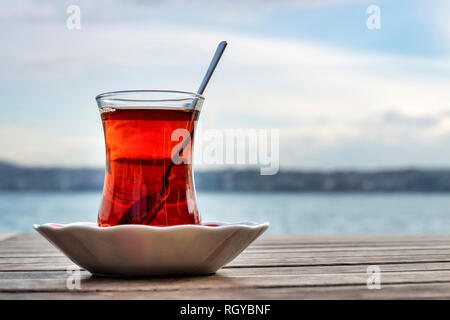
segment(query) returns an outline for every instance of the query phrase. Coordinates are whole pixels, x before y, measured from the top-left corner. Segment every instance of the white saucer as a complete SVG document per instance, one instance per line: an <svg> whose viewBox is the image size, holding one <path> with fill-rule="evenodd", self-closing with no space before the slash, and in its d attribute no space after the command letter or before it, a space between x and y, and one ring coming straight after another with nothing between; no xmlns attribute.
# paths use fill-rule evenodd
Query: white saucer
<svg viewBox="0 0 450 320"><path fill-rule="evenodd" d="M142 225L124 225L109 227L100 227L95 223L78 222L64 225L48 223L34 226L37 231L76 264L96 275L137 276L186 274L193 275L213 273L231 261L269 227L268 223L259 224L250 222L236 223L212 222L201 225L181 225L166 227L157 227Z"/></svg>

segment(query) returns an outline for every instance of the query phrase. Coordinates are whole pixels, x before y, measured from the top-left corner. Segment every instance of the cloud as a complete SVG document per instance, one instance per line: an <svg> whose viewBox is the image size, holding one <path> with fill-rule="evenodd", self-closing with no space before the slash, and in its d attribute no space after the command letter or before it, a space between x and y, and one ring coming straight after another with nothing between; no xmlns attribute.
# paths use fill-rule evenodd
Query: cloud
<svg viewBox="0 0 450 320"><path fill-rule="evenodd" d="M432 8L427 8L428 11L432 11L433 19L431 20L432 24L439 32L440 36L446 40L441 42L448 47L446 48L450 50L450 3L445 0L441 0L436 2L435 6L431 7Z"/></svg>
<svg viewBox="0 0 450 320"><path fill-rule="evenodd" d="M172 20L165 19L166 4L152 3L149 10L142 9L144 5L136 2L121 5L101 3L108 9L101 13L87 2L80 2L82 9L82 30L69 32L65 27L66 12L45 4L41 12L34 5L23 10L8 9L9 14L31 16L41 21L32 25L24 18L15 25L1 21L3 46L0 54L2 71L0 79L4 83L15 82L35 87L37 83L47 86L50 94L53 87L66 85L73 95L92 97L92 90L142 88L148 85L195 91L218 41L225 39L229 41L229 46L208 88L206 101L201 118L205 128L250 127L275 127L281 129L281 162L286 166L343 165L362 166L370 163L379 165L412 161L406 154L412 149L429 150L416 159L422 163L435 163L450 131L450 118L445 115L449 107L450 95L448 84L450 73L450 60L446 58L424 58L350 50L302 39L284 39L192 25L178 25ZM28 159L37 163L101 164L103 160L102 136L78 136L72 132L58 137L45 124L31 131L17 127L15 132L7 131L2 133L12 138L2 145L0 157L11 159ZM80 102L90 105L92 101L75 101L65 98L63 106L71 121L65 125L90 131L80 125L86 121L78 113ZM28 106L10 106L31 109L37 102L30 98ZM48 116L43 114L41 118L44 123ZM392 150L405 150L401 155ZM180 7L185 2L177 2Z"/></svg>
<svg viewBox="0 0 450 320"><path fill-rule="evenodd" d="M389 125L399 125L414 126L427 127L434 126L440 122L440 117L423 115L424 116L410 116L406 114L396 111L390 111L383 114L382 119L383 122Z"/></svg>

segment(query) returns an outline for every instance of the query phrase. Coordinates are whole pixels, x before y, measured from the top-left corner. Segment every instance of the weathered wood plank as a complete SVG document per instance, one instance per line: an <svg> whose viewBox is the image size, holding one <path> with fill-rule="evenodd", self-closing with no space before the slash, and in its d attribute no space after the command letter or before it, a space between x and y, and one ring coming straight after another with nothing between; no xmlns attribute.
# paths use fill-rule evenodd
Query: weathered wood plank
<svg viewBox="0 0 450 320"><path fill-rule="evenodd" d="M441 255L450 255L450 249L421 248L419 249L387 249L383 248L379 249L372 248L371 250L335 250L325 251L288 249L280 250L245 250L245 257L252 258L268 256L268 255L277 257L290 256L295 255L305 257L337 257L380 256L387 256L391 255L396 256L418 256Z"/></svg>
<svg viewBox="0 0 450 320"><path fill-rule="evenodd" d="M393 247L397 246L401 247L408 246L406 247L417 246L423 247L438 246L450 246L450 240L434 241L414 241L402 241L380 242L373 241L347 242L334 242L312 243L305 242L277 243L261 243L255 242L251 244L251 247L256 249L273 248L326 248L365 247ZM9 238L0 243L0 248L9 248L7 247L16 248L38 248L49 243L45 239L36 239L33 241L28 242L19 240L13 240Z"/></svg>
<svg viewBox="0 0 450 320"><path fill-rule="evenodd" d="M262 266L271 267L294 266L332 265L368 265L410 263L422 263L426 262L430 263L441 262L450 262L450 257L447 255L437 255L435 256L430 256L426 257L420 256L405 256L401 257L391 256L367 257L343 257L321 258L310 258L288 257L280 259L274 258L255 259L247 260L242 257L238 257L226 267L243 267Z"/></svg>
<svg viewBox="0 0 450 320"><path fill-rule="evenodd" d="M378 255L377 250L384 251L384 255L397 255L393 250L412 250L406 254L415 254L429 249L434 250L426 253L448 253L450 241L445 241L442 243L425 243L422 241L416 242L409 240L402 243L355 243L338 244L334 243L316 244L290 244L261 246L256 242L246 250L245 254L255 253L263 251L268 254L283 252L287 253L292 252L302 253L304 257L308 257L304 253L309 252L316 257L322 255L316 252L330 252L337 251L346 252L346 255L353 255L353 251L361 251L361 255ZM0 244L0 257L58 257L62 255L46 241L36 235L21 235L9 239ZM274 238L276 239L280 237L267 236L258 242L261 243L267 239ZM417 236L420 240L423 236ZM375 235L374 238L380 238Z"/></svg>
<svg viewBox="0 0 450 320"><path fill-rule="evenodd" d="M245 250L241 257L252 258L260 258L269 256L274 257L297 256L305 258L320 257L358 257L362 256L366 257L371 256L411 256L450 255L450 248L443 249L429 248L407 249L390 249L386 248L378 249L373 248L365 250L309 250L298 249L260 250L253 250L249 249ZM46 253L33 252L26 254L19 252L9 251L11 252L0 252L0 263L21 262L31 262L41 260L45 258L49 261L58 261L64 257L64 254L58 252Z"/></svg>
<svg viewBox="0 0 450 320"><path fill-rule="evenodd" d="M65 272L69 268L78 267L73 263L69 261L66 263L51 263L53 264L45 263L35 263L26 265L22 264L5 264L0 267L0 272L11 271L26 271L30 272L39 271L61 271Z"/></svg>
<svg viewBox="0 0 450 320"><path fill-rule="evenodd" d="M13 233L10 233L0 232L0 242L8 239L15 236L17 234Z"/></svg>
<svg viewBox="0 0 450 320"><path fill-rule="evenodd" d="M450 241L450 234L374 234L354 235L342 234L326 235L328 234L320 235L278 235L266 234L254 242L256 243L274 243L278 242L285 243L299 242L318 243L341 242L359 242L363 241L378 242L390 242L411 240L412 241Z"/></svg>
<svg viewBox="0 0 450 320"><path fill-rule="evenodd" d="M376 250L369 250L365 252L361 250L351 251L327 251L323 252L307 251L307 252L292 250L272 251L266 252L262 250L255 251L247 250L240 256L233 261L229 266L234 267L269 266L293 266L316 265L347 265L345 264L357 265L397 263L438 262L450 262L450 251L445 249L423 249L421 250L384 250L380 251ZM0 257L0 271L17 270L65 270L67 265L72 265L69 259L59 253L53 255L29 256L7 257Z"/></svg>
<svg viewBox="0 0 450 320"><path fill-rule="evenodd" d="M439 254L450 254L450 246L437 246L423 247L414 246L410 247L357 247L335 248L304 248L290 247L268 248L262 248L250 247L243 252L247 256L257 256L270 254L273 255L300 255L304 257L315 256L315 257L324 256L367 256L390 255L416 255ZM0 258L17 258L60 257L64 256L61 252L53 248L35 248L28 250L19 247L15 249L14 248L0 249Z"/></svg>
<svg viewBox="0 0 450 320"><path fill-rule="evenodd" d="M237 268L225 268L219 271L218 275L224 272L228 275L237 276L283 275L325 274L350 273L364 273L367 269L367 265L340 265L336 266L311 266L279 267ZM450 263L415 263L411 264L393 264L379 265L382 272L394 272L417 271L450 271ZM68 273L65 270L61 271L6 271L0 272L0 279L67 279ZM81 270L81 275L86 276L92 276L89 272Z"/></svg>
<svg viewBox="0 0 450 320"><path fill-rule="evenodd" d="M397 242L404 243L419 242L423 243L432 242L450 242L450 235L276 235L264 234L252 244L257 245L275 245L279 244L283 245L292 244L306 244L310 245L319 244L327 244L334 243L338 244L367 242L374 243L393 243ZM38 239L42 241L46 241L42 237L35 233L28 233L24 234L17 234L8 240L12 242L14 241L32 244Z"/></svg>
<svg viewBox="0 0 450 320"><path fill-rule="evenodd" d="M255 255L253 256L269 254L283 255L281 254L289 255L293 254L297 255L301 255L305 257L313 255L314 256L347 256L370 255L396 255L400 253L408 255L444 254L450 253L450 246L433 246L425 247L412 246L408 247L356 247L334 248L293 248L285 247L264 249L260 248L250 247L245 250L245 255ZM31 249L26 249L22 247L10 248L0 248L0 258L13 258L52 257L60 257L64 255L55 248L51 247L44 246Z"/></svg>
<svg viewBox="0 0 450 320"><path fill-rule="evenodd" d="M220 290L226 288L233 288L237 290L243 288L258 288L311 287L327 287L349 285L366 285L368 274L364 273L311 274L279 275L269 275L265 274L253 275L232 275L225 269L212 276L181 277L169 278L142 278L138 279L106 278L99 278L82 275L80 291L158 291L200 289ZM66 279L0 279L0 292L37 291L68 291ZM384 285L394 284L433 283L450 283L450 271L436 271L432 272L383 272L381 280Z"/></svg>
<svg viewBox="0 0 450 320"><path fill-rule="evenodd" d="M450 262L450 255L446 254L437 255L435 254L425 255L403 256L384 255L376 256L354 256L306 257L290 255L270 255L259 257L249 257L243 254L226 266L232 268L253 267L272 267L295 266L351 265L392 264L423 263L429 263ZM0 271L25 271L66 270L68 266L73 266L73 263L67 258L63 256L59 257L23 258L0 258Z"/></svg>
<svg viewBox="0 0 450 320"><path fill-rule="evenodd" d="M113 291L105 292L90 292L76 291L54 292L0 292L0 299L89 299L123 299L144 300L151 299L156 300L179 299L197 300L214 299L236 300L239 299L273 299L271 300L282 299L290 300L297 299L450 299L450 284L444 283L422 284L383 285L380 290L368 290L366 286L313 287L262 288L243 288L236 290L232 288L217 290L190 289L179 291L133 291L117 292Z"/></svg>

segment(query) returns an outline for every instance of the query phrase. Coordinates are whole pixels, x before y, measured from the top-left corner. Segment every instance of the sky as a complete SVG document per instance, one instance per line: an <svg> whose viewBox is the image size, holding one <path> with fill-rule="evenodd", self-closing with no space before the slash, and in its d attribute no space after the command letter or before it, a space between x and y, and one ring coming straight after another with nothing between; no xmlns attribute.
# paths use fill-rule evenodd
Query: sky
<svg viewBox="0 0 450 320"><path fill-rule="evenodd" d="M226 39L229 45L205 93L206 100L201 113L201 129L256 128L280 129L280 164L282 168L317 169L348 169L418 167L450 167L450 3L446 1L285 0L151 1L18 1L0 2L0 159L26 165L53 166L100 167L104 165L104 141L95 96L101 92L132 89L163 89L196 91L218 42ZM380 7L381 29L369 30L365 22L370 15L366 11L369 4ZM70 14L65 11L70 5L78 5L81 13L80 29L67 29L66 22Z"/></svg>

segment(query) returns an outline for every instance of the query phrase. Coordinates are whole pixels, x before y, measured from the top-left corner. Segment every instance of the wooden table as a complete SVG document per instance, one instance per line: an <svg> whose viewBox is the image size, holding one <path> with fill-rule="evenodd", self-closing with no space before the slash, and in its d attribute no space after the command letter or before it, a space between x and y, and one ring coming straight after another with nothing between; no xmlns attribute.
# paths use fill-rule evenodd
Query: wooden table
<svg viewBox="0 0 450 320"><path fill-rule="evenodd" d="M74 267L73 263L51 246L47 241L35 234L0 235L0 299L278 299L341 299L450 298L450 235L388 236L280 236L264 235L230 264L211 276L129 279L100 278L93 277L86 271L81 271L80 289L69 290L67 286L67 267ZM368 265L377 265L381 271L381 289L367 289Z"/></svg>

